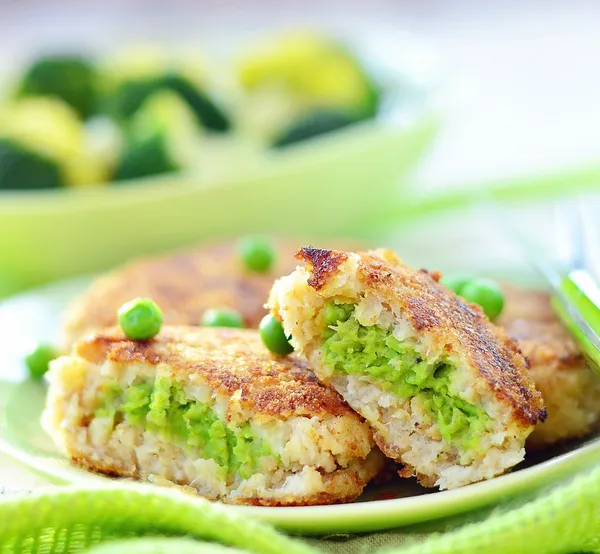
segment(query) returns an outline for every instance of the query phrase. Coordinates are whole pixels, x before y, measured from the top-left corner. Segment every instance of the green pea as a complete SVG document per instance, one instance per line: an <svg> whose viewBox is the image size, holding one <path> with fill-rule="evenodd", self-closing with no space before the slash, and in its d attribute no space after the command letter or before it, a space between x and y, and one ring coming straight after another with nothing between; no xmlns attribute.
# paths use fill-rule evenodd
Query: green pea
<svg viewBox="0 0 600 554"><path fill-rule="evenodd" d="M468 301L480 305L487 316L492 320L498 317L502 311L504 304L504 296L498 284L490 279L479 278L475 278L466 283L461 290L460 295Z"/></svg>
<svg viewBox="0 0 600 554"><path fill-rule="evenodd" d="M281 323L272 315L268 313L261 321L259 327L259 332L263 343L272 353L281 356L289 355L294 349L285 334Z"/></svg>
<svg viewBox="0 0 600 554"><path fill-rule="evenodd" d="M325 321L327 325L335 325L339 320L342 316L342 311L336 304L330 303L325 307Z"/></svg>
<svg viewBox="0 0 600 554"><path fill-rule="evenodd" d="M473 277L464 275L450 275L450 276L442 278L440 282L450 289L456 294L460 295L462 291L466 284L473 280Z"/></svg>
<svg viewBox="0 0 600 554"><path fill-rule="evenodd" d="M55 350L52 346L45 344L39 344L25 359L26 365L31 376L36 379L40 379L49 369L49 363L57 357L57 354Z"/></svg>
<svg viewBox="0 0 600 554"><path fill-rule="evenodd" d="M243 328L244 324L243 318L239 312L230 308L215 308L206 310L203 315L201 321L201 326L214 327L220 327Z"/></svg>
<svg viewBox="0 0 600 554"><path fill-rule="evenodd" d="M146 298L136 298L122 305L118 312L118 322L125 335L129 338L135 340L148 340L155 337L160 331L163 321L163 316L162 312L158 306L153 300Z"/></svg>
<svg viewBox="0 0 600 554"><path fill-rule="evenodd" d="M250 271L260 273L268 272L273 267L276 256L275 248L269 240L261 237L244 237L239 244L239 250L240 256L246 268Z"/></svg>
<svg viewBox="0 0 600 554"><path fill-rule="evenodd" d="M325 319L326 325L336 325L338 322L347 320L353 308L347 304L336 304L331 302L326 305L325 310Z"/></svg>

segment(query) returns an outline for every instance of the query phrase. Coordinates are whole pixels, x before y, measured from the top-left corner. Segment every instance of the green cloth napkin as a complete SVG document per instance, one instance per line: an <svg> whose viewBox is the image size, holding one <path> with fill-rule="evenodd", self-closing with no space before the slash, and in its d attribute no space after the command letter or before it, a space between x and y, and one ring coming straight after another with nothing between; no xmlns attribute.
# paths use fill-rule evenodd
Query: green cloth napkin
<svg viewBox="0 0 600 554"><path fill-rule="evenodd" d="M338 537L315 539L291 538L277 531L271 526L235 513L226 506L208 502L174 490L139 484L119 484L89 487L55 487L23 495L7 495L0 502L0 553L68 553L72 552L115 553L163 553L174 554L197 553L223 554L232 553L283 554L353 553L444 554L456 553L499 554L571 554L581 552L600 552L600 466L592 471L519 506L494 511L476 523L468 523L457 529L443 534L433 534L423 540L423 534L408 534L402 531L350 538Z"/></svg>

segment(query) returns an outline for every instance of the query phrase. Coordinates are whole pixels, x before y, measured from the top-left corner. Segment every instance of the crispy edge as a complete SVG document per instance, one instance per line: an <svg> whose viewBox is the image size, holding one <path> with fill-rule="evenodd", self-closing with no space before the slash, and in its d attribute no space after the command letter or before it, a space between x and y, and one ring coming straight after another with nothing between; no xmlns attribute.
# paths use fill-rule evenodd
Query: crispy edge
<svg viewBox="0 0 600 554"><path fill-rule="evenodd" d="M291 495L284 498L238 497L231 499L218 499L223 503L233 505L267 506L272 507L299 506L311 506L347 503L354 501L362 492L364 488L377 471L378 467L375 463L373 471L365 468L367 475L363 477L359 471L352 471L348 469L341 468L332 473L325 473L321 474L327 479L328 490L313 494L305 497L295 498ZM71 460L74 464L87 470L114 478L124 478L142 482L149 482L145 479L141 479L138 468L128 469L122 464L107 463L101 460L90 461L85 455L78 453L71 453ZM189 482L181 481L169 482L169 486L193 495L202 497L197 490L189 486ZM341 486L337 481L344 478L348 478L354 490L349 491L347 482L341 491L336 493L335 488ZM209 497L204 497L211 501L217 501L217 495Z"/></svg>
<svg viewBox="0 0 600 554"><path fill-rule="evenodd" d="M479 307L464 301L438 282L440 278L439 272L415 271L402 264L399 258L389 250L360 253L359 276L366 288L377 293L387 303L400 305L403 313L418 332L430 332L449 354L453 352L465 353L472 365L486 381L496 398L510 405L517 420L524 425L534 425L547 417L541 394L536 389L528 374L527 360L521 353L516 342L508 337L503 330L489 322ZM307 284L320 291L331 281L341 265L349 256L345 252L312 248L300 249L301 256L310 266L311 276Z"/></svg>
<svg viewBox="0 0 600 554"><path fill-rule="evenodd" d="M308 284L317 291L321 290L327 284L331 277L335 274L342 263L347 260L348 256L345 252L321 249L310 246L301 248L295 255L296 259L307 262L313 269L310 279L308 280Z"/></svg>
<svg viewBox="0 0 600 554"><path fill-rule="evenodd" d="M111 463L105 460L91 460L83 454L74 452L70 454L70 456L73 463L85 469L111 477L120 478L128 478L138 480L140 479L138 469L136 468L127 469L123 464L119 464Z"/></svg>

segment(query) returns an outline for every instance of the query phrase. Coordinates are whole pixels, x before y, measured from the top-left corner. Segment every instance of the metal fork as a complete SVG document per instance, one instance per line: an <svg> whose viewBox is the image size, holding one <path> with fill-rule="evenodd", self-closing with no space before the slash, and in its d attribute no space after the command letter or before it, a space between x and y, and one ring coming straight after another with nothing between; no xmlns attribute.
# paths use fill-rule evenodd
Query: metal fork
<svg viewBox="0 0 600 554"><path fill-rule="evenodd" d="M518 229L506 208L489 198L484 207L496 221L499 228L506 230L514 243L518 245L527 261L534 267L551 289L551 302L558 316L570 330L595 372L600 376L600 288L594 275L598 275L598 257L593 254L598 251L597 238L594 233L594 223L585 199L579 198L560 202L556 206L555 212L557 239L557 257L549 257L532 239L531 234Z"/></svg>

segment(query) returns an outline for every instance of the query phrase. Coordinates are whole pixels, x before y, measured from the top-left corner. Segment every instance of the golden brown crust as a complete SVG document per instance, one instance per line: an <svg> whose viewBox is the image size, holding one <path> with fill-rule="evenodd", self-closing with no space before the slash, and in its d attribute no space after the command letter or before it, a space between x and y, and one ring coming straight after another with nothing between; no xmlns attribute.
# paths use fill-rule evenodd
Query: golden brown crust
<svg viewBox="0 0 600 554"><path fill-rule="evenodd" d="M69 308L63 328L64 346L67 351L79 339L93 332L116 324L116 312L122 304L136 297L150 297L160 306L164 314L165 323L169 325L198 325L203 314L208 308L223 307L233 308L241 313L247 327L255 328L266 313L264 306L274 279L292 271L296 266L293 255L300 245L299 241L282 240L274 242L277 252L276 264L270 272L254 273L247 271L241 261L234 242L223 242L201 246L192 249L158 257L138 259L94 281L89 290Z"/></svg>
<svg viewBox="0 0 600 554"><path fill-rule="evenodd" d="M100 333L77 344L75 348L76 355L95 364L110 361L122 364L137 362L152 364L167 364L176 378L184 380L191 374L196 374L219 394L230 396L236 395L241 405L257 414L276 417L286 417L294 415L328 415L358 417L334 390L320 383L305 361L294 355L283 357L272 356L263 345L257 331L236 329L191 327L165 327L155 339L148 341L136 341L127 339L117 330Z"/></svg>
<svg viewBox="0 0 600 554"><path fill-rule="evenodd" d="M71 452L71 461L75 464L81 467L97 473L112 477L122 477L134 479L139 479L139 469L135 466L127 467L123 464L119 464L99 458L93 460L89 459L87 454Z"/></svg>
<svg viewBox="0 0 600 554"><path fill-rule="evenodd" d="M437 477L430 475L426 475L418 472L411 466L407 464L400 464L401 466L397 472L398 476L402 478L407 478L416 477L420 485L425 488L432 488L436 486Z"/></svg>
<svg viewBox="0 0 600 554"><path fill-rule="evenodd" d="M263 498L255 497L251 498L245 497L238 497L235 502L226 502L230 504L271 507L311 506L327 505L334 504L343 504L353 502L361 494L353 493L342 496L338 495L334 492L319 492L308 497L304 497L300 500L290 497L286 500ZM361 488L361 492L366 483L361 486L357 483L355 487Z"/></svg>
<svg viewBox="0 0 600 554"><path fill-rule="evenodd" d="M309 263L313 268L311 276L307 283L316 290L321 290L328 281L330 277L334 275L338 268L348 257L345 252L320 249L309 246L301 248L295 255L296 259Z"/></svg>
<svg viewBox="0 0 600 554"><path fill-rule="evenodd" d="M166 325L198 325L203 314L207 309L217 307L232 307L240 312L247 326L256 327L266 312L264 305L274 278L294 269L295 265L291 257L297 245L278 243L278 250L286 254L277 256L277 264L270 273L252 273L245 270L233 242L215 244L159 257L135 260L124 267L96 280L87 292L71 306L64 325L65 347L70 347L77 340L96 330L116 325L116 312L122 304L136 297L150 297L162 308Z"/></svg>
<svg viewBox="0 0 600 554"><path fill-rule="evenodd" d="M390 251L359 253L358 276L365 288L389 306L400 310L418 332L427 334L430 339L449 354L457 353L477 370L497 398L510 406L516 419L526 426L544 421L545 411L541 395L535 388L527 372L527 362L520 352L517 343L509 338L502 329L490 323L479 307L466 302L438 283L439 273L430 274L427 270L416 271L402 264L401 260ZM335 274L340 258L344 254L337 251L311 249L310 255L305 258L309 262L311 274L320 276L318 286L322 289Z"/></svg>

